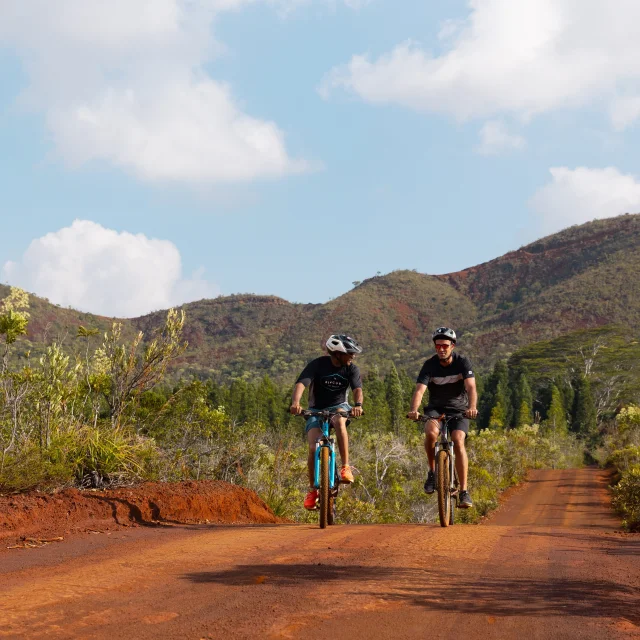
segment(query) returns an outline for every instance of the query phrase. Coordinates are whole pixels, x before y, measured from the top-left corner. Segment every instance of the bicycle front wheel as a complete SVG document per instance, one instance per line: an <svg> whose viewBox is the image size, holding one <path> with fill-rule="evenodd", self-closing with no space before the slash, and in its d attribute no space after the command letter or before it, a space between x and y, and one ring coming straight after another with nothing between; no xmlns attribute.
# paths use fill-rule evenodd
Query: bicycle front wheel
<svg viewBox="0 0 640 640"><path fill-rule="evenodd" d="M326 445L321 448L320 459L320 528L324 530L329 522L330 496L329 469L329 449Z"/></svg>
<svg viewBox="0 0 640 640"><path fill-rule="evenodd" d="M459 493L459 486L458 475L454 465L452 463L453 469L453 488L456 494L456 495L451 495L450 502L450 513L449 524L452 525L455 523L455 513L457 505L457 497L456 497Z"/></svg>
<svg viewBox="0 0 640 640"><path fill-rule="evenodd" d="M447 451L443 450L439 450L436 459L437 486L438 502L439 520L442 527L447 527L450 522L450 515L451 503L450 486L449 455Z"/></svg>

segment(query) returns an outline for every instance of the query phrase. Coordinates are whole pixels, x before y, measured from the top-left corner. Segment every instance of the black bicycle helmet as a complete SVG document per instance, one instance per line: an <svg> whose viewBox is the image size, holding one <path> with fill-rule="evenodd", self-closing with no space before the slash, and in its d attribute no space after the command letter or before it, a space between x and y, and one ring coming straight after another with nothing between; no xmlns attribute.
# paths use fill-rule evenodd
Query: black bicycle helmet
<svg viewBox="0 0 640 640"><path fill-rule="evenodd" d="M336 334L329 337L326 343L326 346L329 352L338 352L354 354L358 354L362 352L362 349L354 339L344 334Z"/></svg>
<svg viewBox="0 0 640 640"><path fill-rule="evenodd" d="M432 339L434 342L438 339L445 339L449 340L455 344L457 339L455 331L447 327L438 327L432 335Z"/></svg>

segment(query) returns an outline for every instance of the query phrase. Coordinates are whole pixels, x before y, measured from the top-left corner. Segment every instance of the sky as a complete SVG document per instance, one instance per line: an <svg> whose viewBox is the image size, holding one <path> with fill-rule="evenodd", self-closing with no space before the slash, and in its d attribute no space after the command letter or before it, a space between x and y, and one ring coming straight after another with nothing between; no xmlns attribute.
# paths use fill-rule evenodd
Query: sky
<svg viewBox="0 0 640 640"><path fill-rule="evenodd" d="M635 0L95 0L0 0L0 282L23 288L60 305L110 316L131 317L194 300L238 293L273 294L294 302L325 302L351 289L353 282L400 268L441 275L485 262L563 228L640 209L640 4Z"/></svg>

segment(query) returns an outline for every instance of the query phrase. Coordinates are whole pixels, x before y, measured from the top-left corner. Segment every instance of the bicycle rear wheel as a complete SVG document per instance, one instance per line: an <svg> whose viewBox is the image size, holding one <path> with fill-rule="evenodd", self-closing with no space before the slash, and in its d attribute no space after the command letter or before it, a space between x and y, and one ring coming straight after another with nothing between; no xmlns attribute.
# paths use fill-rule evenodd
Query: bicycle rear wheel
<svg viewBox="0 0 640 640"><path fill-rule="evenodd" d="M450 502L451 502L449 524L452 525L455 523L455 512L457 505L457 495L459 490L459 486L458 475L454 465L453 487L456 495L451 495Z"/></svg>
<svg viewBox="0 0 640 640"><path fill-rule="evenodd" d="M329 498L328 513L328 517L327 519L328 525L335 525L337 516L336 503L336 496L332 495Z"/></svg>
<svg viewBox="0 0 640 640"><path fill-rule="evenodd" d="M320 528L324 530L329 522L330 485L329 480L329 448L322 445L320 455Z"/></svg>
<svg viewBox="0 0 640 640"><path fill-rule="evenodd" d="M334 480L334 488L330 489L329 505L328 518L328 524L332 525L336 524L337 516L337 498L340 484L340 480L339 473L336 467L336 472Z"/></svg>
<svg viewBox="0 0 640 640"><path fill-rule="evenodd" d="M436 464L438 504L439 520L442 527L447 527L450 523L451 498L450 491L450 478L448 452L444 450L439 450L436 459Z"/></svg>

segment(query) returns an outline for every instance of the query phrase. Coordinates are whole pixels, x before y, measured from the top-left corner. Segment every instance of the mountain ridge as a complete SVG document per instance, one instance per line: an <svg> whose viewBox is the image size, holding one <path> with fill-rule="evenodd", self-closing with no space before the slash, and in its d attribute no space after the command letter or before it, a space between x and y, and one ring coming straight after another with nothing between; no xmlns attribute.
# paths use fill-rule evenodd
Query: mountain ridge
<svg viewBox="0 0 640 640"><path fill-rule="evenodd" d="M627 214L565 229L486 262L454 273L438 275L421 274L414 270L399 270L369 278L327 303L293 303L277 296L242 294L206 299L181 305L188 315L185 335L190 347L177 364L177 372L213 377L258 376L267 373L277 378L291 377L309 359L320 352L327 334L342 331L353 334L366 348L361 360L364 367L394 363L412 370L430 351L430 336L434 326L452 325L460 335L460 348L487 368L499 357L508 357L514 350L538 340L548 340L572 331L617 323L640 331L640 214ZM34 348L55 336L74 336L79 323L105 330L114 319L62 308L32 295L32 315L27 340ZM140 317L121 320L127 336L140 329L146 333L161 325L167 311L157 311ZM0 284L0 299L9 289Z"/></svg>

